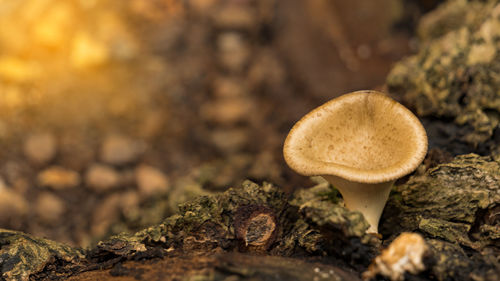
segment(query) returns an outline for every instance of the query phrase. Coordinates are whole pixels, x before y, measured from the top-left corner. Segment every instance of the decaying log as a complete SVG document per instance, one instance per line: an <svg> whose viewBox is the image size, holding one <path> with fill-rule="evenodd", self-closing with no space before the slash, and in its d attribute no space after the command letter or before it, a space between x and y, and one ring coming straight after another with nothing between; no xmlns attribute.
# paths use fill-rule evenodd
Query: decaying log
<svg viewBox="0 0 500 281"><path fill-rule="evenodd" d="M179 213L168 218L163 223L132 234L121 234L101 242L91 250L83 251L13 231L0 231L0 263L4 280L11 280L46 280L59 276L71 276L76 281L80 275L102 274L108 278L113 274L132 272L145 264L166 263L181 260L185 262L205 257L207 261L203 268L186 266L182 274L186 276L202 275L211 280L224 280L215 277L228 272L237 273L239 281L251 276L264 276L273 272L288 272L296 280L302 280L313 273L304 271L297 275L286 267L295 262L299 268L318 261L339 276L339 280L356 280L382 248L403 231L415 231L423 234L432 252L425 271L411 278L415 280L495 280L500 268L496 259L500 252L499 248L497 209L499 204L500 164L490 158L471 155L458 156L450 163L439 165L423 175L414 177L404 185L395 188L382 219L381 229L384 239L365 233L368 225L360 213L350 211L344 208L336 190L320 179L315 187L298 191L290 198L276 187L267 183L260 185L247 181L240 188L232 188L223 193L201 197L181 205ZM260 267L255 264L258 259L269 261ZM246 253L240 255L226 256L236 251Z"/></svg>

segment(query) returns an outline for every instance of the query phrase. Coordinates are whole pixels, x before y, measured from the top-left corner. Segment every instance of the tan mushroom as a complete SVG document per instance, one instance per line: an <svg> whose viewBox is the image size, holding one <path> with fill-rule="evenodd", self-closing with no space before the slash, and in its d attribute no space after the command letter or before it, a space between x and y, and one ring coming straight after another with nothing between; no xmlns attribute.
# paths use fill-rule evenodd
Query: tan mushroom
<svg viewBox="0 0 500 281"><path fill-rule="evenodd" d="M415 115L402 105L382 93L374 91L358 91L335 98L310 112L294 125L286 139L284 146L284 156L287 163L291 168L300 174L307 176L321 175L341 192L347 208L361 212L370 225L368 232L378 232L378 223L392 186L395 180L413 171L423 160L427 152L427 138L425 130Z"/></svg>

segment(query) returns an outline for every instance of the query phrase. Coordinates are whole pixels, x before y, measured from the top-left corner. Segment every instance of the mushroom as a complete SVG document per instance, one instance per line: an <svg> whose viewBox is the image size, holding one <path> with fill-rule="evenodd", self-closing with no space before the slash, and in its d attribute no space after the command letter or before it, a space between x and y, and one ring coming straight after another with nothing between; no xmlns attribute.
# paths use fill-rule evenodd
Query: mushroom
<svg viewBox="0 0 500 281"><path fill-rule="evenodd" d="M336 98L311 111L293 126L284 143L284 157L288 165L298 173L307 176L322 176L341 192L346 207L362 213L370 226L367 232L377 233L379 220L393 184L395 180L414 171L424 158L427 152L427 136L424 128L415 115L402 105L382 93L375 91L357 91Z"/></svg>

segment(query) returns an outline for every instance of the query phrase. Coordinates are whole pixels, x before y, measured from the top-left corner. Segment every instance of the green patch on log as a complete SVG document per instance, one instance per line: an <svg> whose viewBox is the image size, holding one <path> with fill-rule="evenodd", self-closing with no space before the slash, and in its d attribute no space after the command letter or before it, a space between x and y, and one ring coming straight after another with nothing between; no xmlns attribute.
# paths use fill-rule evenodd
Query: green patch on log
<svg viewBox="0 0 500 281"><path fill-rule="evenodd" d="M500 225L498 221L491 220L487 223L483 215L500 206L500 163L489 157L483 157L473 154L457 156L451 163L443 164L427 171L425 175L413 178L405 184L395 188L396 194L391 196L386 209L399 214L392 216L384 215L383 220L390 224L396 224L402 227L401 231L414 231L418 230L426 233L432 237L436 237L465 246L477 249L497 243L497 232L485 230L494 228L498 229ZM490 226L481 228L482 224Z"/></svg>
<svg viewBox="0 0 500 281"><path fill-rule="evenodd" d="M232 188L223 193L209 196L203 196L179 206L179 213L166 219L163 223L133 234L121 234L99 243L93 254L95 258L109 253L129 258L140 253L146 253L148 249L160 246L168 251L208 251L218 247L227 250L237 248L242 251L257 252L265 251L277 255L288 256L302 252L324 255L331 254L341 257L347 261L359 260L363 264L368 264L374 252L372 248L380 243L375 237L365 234L368 224L360 213L347 210L332 199L337 192L323 182L312 188L297 192L294 199L289 203L286 195L273 185L265 183L260 186L247 180L240 188ZM274 219L272 234L260 236L253 229L252 236L265 237L270 241L260 241L253 247L251 241L244 241L236 228L250 225L238 221L260 213ZM263 231L270 231L268 227L258 227Z"/></svg>
<svg viewBox="0 0 500 281"><path fill-rule="evenodd" d="M84 257L82 249L73 248L60 243L40 238L36 238L21 232L0 229L0 267L1 277L9 281L13 280L18 281L28 280L30 275L40 271L50 262L54 262L54 260L59 260L68 263L75 263Z"/></svg>
<svg viewBox="0 0 500 281"><path fill-rule="evenodd" d="M369 226L360 213L347 210L342 205L342 200L334 189L324 181L318 181L316 186L298 191L290 198L278 188L268 183L258 184L246 180L239 188L232 188L223 193L200 197L180 205L178 213L165 219L162 223L132 234L123 233L101 242L83 256L82 251L43 239L37 239L22 233L4 230L0 231L0 263L3 278L7 280L26 280L30 276L48 278L55 276L66 276L89 270L113 267L117 263L134 260L171 257L221 254L238 251L250 254L271 255L285 257L301 256L314 257L326 256L340 267L360 272L364 271L380 248L380 241L377 237L364 233ZM382 218L380 229L386 238L384 245L403 231L421 232L431 248L433 262L428 264L427 270L413 280L492 280L500 270L496 258L500 251L498 235L500 207L500 163L491 158L470 154L456 157L453 161L428 170L425 174L411 178L406 184L395 187ZM262 270L269 270L265 265Z"/></svg>
<svg viewBox="0 0 500 281"><path fill-rule="evenodd" d="M500 156L500 148L494 134L500 123L500 62L500 4L496 1L449 1L447 5L443 6L436 12L432 13L424 19L420 27L420 33L423 37L420 51L415 55L401 61L392 70L387 79L388 88L391 92L403 96L406 104L415 109L418 116L433 118L430 123L436 121L451 122L458 128L456 133L449 136L475 149L479 146L485 147L484 151ZM441 144L441 149L448 149L446 144ZM449 126L441 131L451 131Z"/></svg>
<svg viewBox="0 0 500 281"><path fill-rule="evenodd" d="M489 276L494 273L500 273L500 268L498 262L491 258L500 254L500 241L498 237L500 226L500 215L497 211L500 205L500 163L489 157L483 157L473 154L457 156L452 162L440 165L427 171L424 175L412 178L406 184L396 187L389 200L382 218L381 230L383 234L391 235L405 231L420 232L424 234L433 247L437 263L432 270L439 280L446 280L450 278L456 280L466 280L473 277L477 280L492 280ZM456 275L468 277L464 279L458 278ZM484 270L478 271L478 266Z"/></svg>

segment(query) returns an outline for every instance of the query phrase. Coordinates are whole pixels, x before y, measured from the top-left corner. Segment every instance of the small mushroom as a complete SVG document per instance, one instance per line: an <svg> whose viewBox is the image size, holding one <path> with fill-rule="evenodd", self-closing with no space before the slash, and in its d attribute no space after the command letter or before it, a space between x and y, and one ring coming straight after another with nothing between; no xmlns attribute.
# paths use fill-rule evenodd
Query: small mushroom
<svg viewBox="0 0 500 281"><path fill-rule="evenodd" d="M424 128L415 115L402 105L382 93L374 91L356 91L334 99L313 110L296 123L285 140L284 149L284 157L288 165L298 173L307 176L322 176L338 189L342 195L347 208L361 212L370 225L368 232L377 233L379 220L394 181L415 170L425 157L427 150L427 136Z"/></svg>

